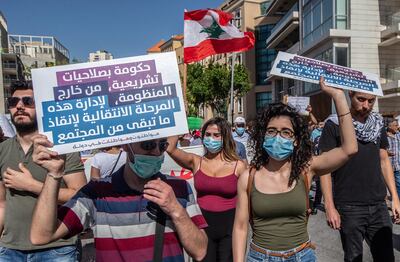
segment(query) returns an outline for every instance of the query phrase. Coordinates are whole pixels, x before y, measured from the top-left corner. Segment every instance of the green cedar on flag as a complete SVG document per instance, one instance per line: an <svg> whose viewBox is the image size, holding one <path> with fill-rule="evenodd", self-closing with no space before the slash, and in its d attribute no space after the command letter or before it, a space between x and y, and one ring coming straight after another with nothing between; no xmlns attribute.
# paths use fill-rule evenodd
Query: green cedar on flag
<svg viewBox="0 0 400 262"><path fill-rule="evenodd" d="M198 61L203 59L208 56L216 54L232 52L240 52L248 50L254 47L255 39L253 32L240 32L238 28L231 24L232 16L231 14L218 10L212 9L208 9L206 10L198 10L185 12L184 17L184 62L187 63Z"/></svg>

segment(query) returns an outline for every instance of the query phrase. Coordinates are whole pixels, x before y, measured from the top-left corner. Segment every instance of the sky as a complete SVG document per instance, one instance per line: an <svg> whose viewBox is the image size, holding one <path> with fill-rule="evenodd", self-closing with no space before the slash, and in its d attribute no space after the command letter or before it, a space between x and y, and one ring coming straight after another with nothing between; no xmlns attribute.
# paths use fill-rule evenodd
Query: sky
<svg viewBox="0 0 400 262"><path fill-rule="evenodd" d="M0 0L0 10L7 19L9 34L20 34L54 36L70 51L70 59L76 58L82 61L87 61L90 52L98 50L106 50L113 54L114 58L118 58L146 54L146 50L155 44L161 39L167 40L173 35L183 33L183 13L185 9L190 10L218 7L225 0Z"/></svg>

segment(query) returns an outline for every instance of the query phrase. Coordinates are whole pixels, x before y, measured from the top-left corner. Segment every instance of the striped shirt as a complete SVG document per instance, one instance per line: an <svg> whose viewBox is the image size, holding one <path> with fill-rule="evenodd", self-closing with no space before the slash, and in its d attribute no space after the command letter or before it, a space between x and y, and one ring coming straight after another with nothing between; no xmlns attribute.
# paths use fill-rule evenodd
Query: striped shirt
<svg viewBox="0 0 400 262"><path fill-rule="evenodd" d="M399 171L400 169L400 134L398 131L394 136L394 137L388 135L387 137L388 137L389 146L388 151L389 151L395 155L391 156L390 157L390 158L392 165L394 171Z"/></svg>
<svg viewBox="0 0 400 262"><path fill-rule="evenodd" d="M96 182L92 181L84 187L69 201L59 209L58 218L65 224L69 231L69 235L75 235L91 227L94 233L96 253L96 261L151 261L153 257L153 251L156 223L153 216L148 211L148 201L143 198L143 194L130 188L126 183L123 177L124 166L110 177ZM207 223L202 215L189 183L183 180L159 174L157 176L165 178L165 182L172 187L179 202L186 210L189 216L199 229L207 227ZM183 250L174 226L171 220L167 217L164 236L163 261L184 261Z"/></svg>

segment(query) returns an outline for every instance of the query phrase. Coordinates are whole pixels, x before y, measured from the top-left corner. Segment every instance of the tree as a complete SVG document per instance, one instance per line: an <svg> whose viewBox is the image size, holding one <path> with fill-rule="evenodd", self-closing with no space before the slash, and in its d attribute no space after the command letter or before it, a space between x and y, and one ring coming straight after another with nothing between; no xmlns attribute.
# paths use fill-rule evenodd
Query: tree
<svg viewBox="0 0 400 262"><path fill-rule="evenodd" d="M189 111L189 115L194 115L198 116L198 110L200 106L205 105L209 95L208 90L203 80L204 70L202 65L197 63L195 64L189 64L187 67L187 98Z"/></svg>
<svg viewBox="0 0 400 262"><path fill-rule="evenodd" d="M230 83L230 76L229 71L225 65L210 63L204 71L204 75L203 80L210 94L206 102L206 104L210 106L217 114L221 116L225 116L227 112L227 106L228 104L227 95L229 95Z"/></svg>
<svg viewBox="0 0 400 262"><path fill-rule="evenodd" d="M188 65L187 72L187 85L188 89L187 94L187 99L189 106L189 112L198 115L198 107L209 105L218 115L226 117L230 100L231 70L225 65L211 63L206 67L204 67L200 64L197 63ZM237 98L241 97L247 93L250 89L249 77L246 68L242 65L235 65L234 88L234 97Z"/></svg>

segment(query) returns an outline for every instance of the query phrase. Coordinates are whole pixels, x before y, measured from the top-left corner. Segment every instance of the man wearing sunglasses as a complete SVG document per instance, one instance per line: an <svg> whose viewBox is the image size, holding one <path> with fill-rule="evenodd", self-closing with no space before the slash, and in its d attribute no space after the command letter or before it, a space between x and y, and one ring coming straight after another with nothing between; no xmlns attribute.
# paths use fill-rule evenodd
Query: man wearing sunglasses
<svg viewBox="0 0 400 262"><path fill-rule="evenodd" d="M31 233L31 243L41 245L77 234L88 228L93 228L97 261L184 261L182 246L187 253L197 261L202 260L206 254L207 242L207 237L203 229L207 226L196 201L189 183L183 180L161 174L160 170L168 144L166 139L159 139L123 145L123 149L127 152L127 163L109 177L99 181L92 181L80 190L77 195L62 207L57 210L57 197L60 180L63 176L63 159L54 152L49 150L52 145L44 135L37 135L34 140L35 147L34 154L35 162L39 164L49 172L45 184L34 212ZM160 224L165 224L164 230L158 230Z"/></svg>
<svg viewBox="0 0 400 262"><path fill-rule="evenodd" d="M10 112L12 122L16 129L16 136L5 141L0 146L0 236L0 261L27 261L28 259L40 261L76 261L78 257L77 238L64 239L47 245L39 246L32 245L29 239L29 235L34 206L41 191L46 177L47 171L32 161L33 148L32 137L38 133L37 128L35 105L31 82L18 81L12 84L11 96L7 100L7 105ZM65 175L60 183L61 188L56 199L57 203L66 203L86 182L79 154L75 153L66 155L65 170Z"/></svg>

